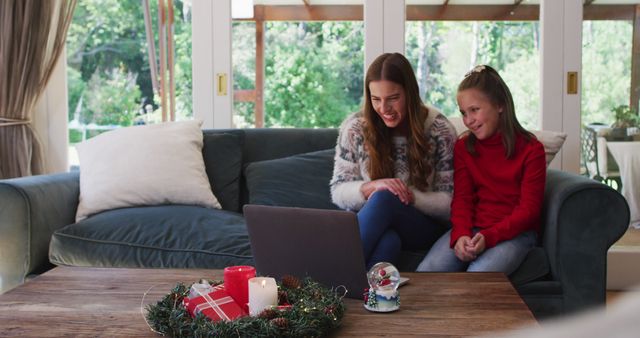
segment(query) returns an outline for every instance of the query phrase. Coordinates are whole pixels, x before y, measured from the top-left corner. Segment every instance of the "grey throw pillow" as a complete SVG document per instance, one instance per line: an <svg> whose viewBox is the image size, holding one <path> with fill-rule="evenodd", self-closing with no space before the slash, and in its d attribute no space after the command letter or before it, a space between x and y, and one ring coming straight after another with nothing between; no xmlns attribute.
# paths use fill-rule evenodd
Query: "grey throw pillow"
<svg viewBox="0 0 640 338"><path fill-rule="evenodd" d="M249 195L249 203L253 204L326 209L338 209L331 201L329 183L332 176L335 149L328 149L283 158L256 162L249 164L245 169L245 174Z"/></svg>
<svg viewBox="0 0 640 338"><path fill-rule="evenodd" d="M217 197L223 209L238 212L240 211L240 181L242 170L242 137L234 131L224 133L212 130L205 130L203 133L203 144L202 154L204 161L207 175L215 196Z"/></svg>

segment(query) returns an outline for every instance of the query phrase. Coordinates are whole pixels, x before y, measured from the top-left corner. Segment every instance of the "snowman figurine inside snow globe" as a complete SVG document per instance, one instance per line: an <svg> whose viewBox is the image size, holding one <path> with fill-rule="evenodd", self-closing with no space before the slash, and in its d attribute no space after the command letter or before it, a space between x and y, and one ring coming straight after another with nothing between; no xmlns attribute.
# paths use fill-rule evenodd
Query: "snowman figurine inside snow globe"
<svg viewBox="0 0 640 338"><path fill-rule="evenodd" d="M399 293L397 289L400 282L400 274L396 267L387 262L379 262L372 267L367 274L368 283L370 287L368 291L365 295L365 302L364 306L367 310L377 312L391 312L399 309L400 302Z"/></svg>

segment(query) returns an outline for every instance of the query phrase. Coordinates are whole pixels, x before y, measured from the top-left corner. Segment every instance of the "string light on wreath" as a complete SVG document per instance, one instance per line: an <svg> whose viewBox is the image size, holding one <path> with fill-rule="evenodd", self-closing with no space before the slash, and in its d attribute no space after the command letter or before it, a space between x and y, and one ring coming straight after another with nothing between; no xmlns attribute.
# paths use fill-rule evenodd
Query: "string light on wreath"
<svg viewBox="0 0 640 338"><path fill-rule="evenodd" d="M226 321L213 321L199 313L193 318L184 306L184 298L189 296L190 287L180 283L158 302L147 306L146 319L152 330L163 335L178 337L209 336L242 337L276 336L283 337L303 336L310 337L326 336L334 329L340 326L345 311L345 307L342 299L345 294L325 287L310 278L302 280L290 276L283 279L278 285L278 291L286 293L286 297L279 297L278 307L263 310L259 315L254 317L248 316ZM222 284L218 281L208 281L212 285Z"/></svg>

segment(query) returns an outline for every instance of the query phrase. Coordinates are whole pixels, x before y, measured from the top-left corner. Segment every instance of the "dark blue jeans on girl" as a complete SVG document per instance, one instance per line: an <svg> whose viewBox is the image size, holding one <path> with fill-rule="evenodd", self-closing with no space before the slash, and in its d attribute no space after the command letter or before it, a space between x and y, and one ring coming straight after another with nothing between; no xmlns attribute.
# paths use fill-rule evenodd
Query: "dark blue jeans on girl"
<svg viewBox="0 0 640 338"><path fill-rule="evenodd" d="M401 250L428 250L433 244L448 228L429 216L424 214L413 206L404 204L392 193L387 190L382 190L373 193L362 209L357 214L367 269L379 262L384 261L397 265Z"/></svg>

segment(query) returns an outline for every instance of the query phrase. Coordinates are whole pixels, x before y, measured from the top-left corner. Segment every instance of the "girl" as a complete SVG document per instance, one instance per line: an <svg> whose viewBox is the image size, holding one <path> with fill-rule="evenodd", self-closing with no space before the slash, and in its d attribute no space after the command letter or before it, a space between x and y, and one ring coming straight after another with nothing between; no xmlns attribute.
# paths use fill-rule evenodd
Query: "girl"
<svg viewBox="0 0 640 338"><path fill-rule="evenodd" d="M465 76L458 88L457 100L465 125L469 130L456 142L454 152L454 192L451 207L451 217L452 229L437 241L419 266L417 271L497 271L509 274L518 267L528 252L535 244L539 226L546 174L546 165L543 145L520 125L516 117L512 96L506 84L496 71L488 66L477 66Z"/></svg>
<svg viewBox="0 0 640 338"><path fill-rule="evenodd" d="M357 211L367 268L380 261L396 263L401 249L427 249L446 229L440 222L448 219L453 185L453 147L455 140L455 130L448 120L435 109L424 105L420 98L416 79L410 63L402 54L382 54L371 65L366 73L364 105L363 110L348 117L341 126L337 144L333 177L330 183L332 201L341 208Z"/></svg>

